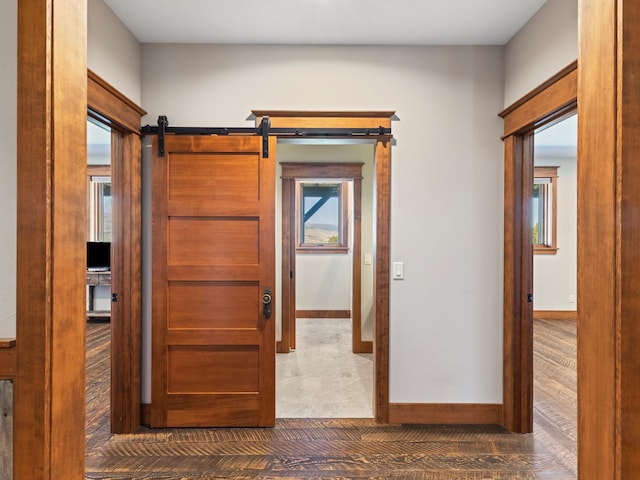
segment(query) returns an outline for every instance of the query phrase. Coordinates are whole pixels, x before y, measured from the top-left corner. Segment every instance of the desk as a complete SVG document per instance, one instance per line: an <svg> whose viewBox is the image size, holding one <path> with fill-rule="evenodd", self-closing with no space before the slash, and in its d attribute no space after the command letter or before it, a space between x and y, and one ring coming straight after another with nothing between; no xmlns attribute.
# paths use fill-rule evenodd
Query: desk
<svg viewBox="0 0 640 480"><path fill-rule="evenodd" d="M111 282L111 271L87 271L86 276L86 283L89 288L88 304L87 309L87 317L102 318L110 318L110 310L94 310L94 290L96 286L110 286Z"/></svg>

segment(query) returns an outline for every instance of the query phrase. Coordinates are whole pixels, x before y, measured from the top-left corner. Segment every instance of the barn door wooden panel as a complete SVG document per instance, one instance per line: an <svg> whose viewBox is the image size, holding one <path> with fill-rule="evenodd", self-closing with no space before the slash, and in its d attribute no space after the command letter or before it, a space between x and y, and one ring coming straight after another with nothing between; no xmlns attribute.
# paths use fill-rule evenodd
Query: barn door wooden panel
<svg viewBox="0 0 640 480"><path fill-rule="evenodd" d="M271 304L266 309L262 298L275 287L275 137L270 142L270 158L262 158L262 138L251 136L166 136L165 141L165 157L160 157L154 141L153 188L153 287L152 408L151 421L153 426L272 426L275 422L275 315Z"/></svg>

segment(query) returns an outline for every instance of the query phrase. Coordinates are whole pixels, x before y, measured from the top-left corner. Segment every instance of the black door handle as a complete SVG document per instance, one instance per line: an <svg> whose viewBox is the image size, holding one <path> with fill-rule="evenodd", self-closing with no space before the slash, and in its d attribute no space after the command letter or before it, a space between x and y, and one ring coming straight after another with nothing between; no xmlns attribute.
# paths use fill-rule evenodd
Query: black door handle
<svg viewBox="0 0 640 480"><path fill-rule="evenodd" d="M264 289L262 295L263 310L263 314L266 319L270 318L272 311L272 292L271 287L267 285Z"/></svg>

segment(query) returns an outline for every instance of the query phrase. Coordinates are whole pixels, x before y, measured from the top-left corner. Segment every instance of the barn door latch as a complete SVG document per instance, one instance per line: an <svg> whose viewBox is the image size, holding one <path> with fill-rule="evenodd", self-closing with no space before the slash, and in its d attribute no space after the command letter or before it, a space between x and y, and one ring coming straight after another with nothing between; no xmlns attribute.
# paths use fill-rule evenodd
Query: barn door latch
<svg viewBox="0 0 640 480"><path fill-rule="evenodd" d="M263 310L263 314L266 319L270 318L272 311L272 293L271 287L267 285L264 289L262 296Z"/></svg>

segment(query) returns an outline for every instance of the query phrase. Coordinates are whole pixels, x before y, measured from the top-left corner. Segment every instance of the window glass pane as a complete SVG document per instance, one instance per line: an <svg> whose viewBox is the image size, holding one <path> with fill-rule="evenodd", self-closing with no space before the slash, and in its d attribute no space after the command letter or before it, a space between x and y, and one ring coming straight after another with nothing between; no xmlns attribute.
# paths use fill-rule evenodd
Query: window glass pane
<svg viewBox="0 0 640 480"><path fill-rule="evenodd" d="M112 240L112 208L111 185L110 183L102 183L101 186L100 192L102 207L102 215L100 219L100 225L99 227L101 231L102 241L111 242Z"/></svg>
<svg viewBox="0 0 640 480"><path fill-rule="evenodd" d="M302 218L301 244L341 244L340 231L340 184L302 184Z"/></svg>
<svg viewBox="0 0 640 480"><path fill-rule="evenodd" d="M534 245L550 245L551 225L551 216L549 215L551 204L550 183L545 182L541 183L536 182L533 186L532 205L531 212L532 224L532 239ZM543 179L535 179L538 180L545 180Z"/></svg>
<svg viewBox="0 0 640 480"><path fill-rule="evenodd" d="M112 133L110 128L90 117L87 122L87 172L88 176L87 217L87 241L109 242L112 240L112 216L111 173L111 141Z"/></svg>

